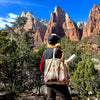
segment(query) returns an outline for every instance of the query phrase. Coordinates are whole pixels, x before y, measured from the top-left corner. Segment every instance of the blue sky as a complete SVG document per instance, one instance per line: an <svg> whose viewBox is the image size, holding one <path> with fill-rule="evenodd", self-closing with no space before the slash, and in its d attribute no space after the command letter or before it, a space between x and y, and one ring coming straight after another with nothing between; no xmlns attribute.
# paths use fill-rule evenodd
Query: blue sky
<svg viewBox="0 0 100 100"><path fill-rule="evenodd" d="M10 24L10 22L15 20L14 19L19 15L20 16L23 10L24 11L32 11L35 15L36 16L40 18L44 18L45 19L50 20L50 16L51 12L53 12L56 5L60 6L61 8L67 12L71 19L77 23L77 22L82 21L87 21L88 19L89 13L92 8L94 5L95 3L96 5L100 4L100 0L0 0L0 29L4 28L5 24L11 25Z"/></svg>

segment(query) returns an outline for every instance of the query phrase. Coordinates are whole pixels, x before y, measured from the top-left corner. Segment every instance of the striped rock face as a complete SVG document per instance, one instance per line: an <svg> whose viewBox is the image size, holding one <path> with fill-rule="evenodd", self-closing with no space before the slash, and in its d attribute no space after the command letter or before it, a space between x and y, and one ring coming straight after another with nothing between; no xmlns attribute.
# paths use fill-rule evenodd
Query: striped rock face
<svg viewBox="0 0 100 100"><path fill-rule="evenodd" d="M56 6L54 11L55 12L51 13L51 17L50 20L47 25L47 29L44 37L44 43L46 43L47 39L47 38L51 33L55 33L59 35L60 37L64 37L65 35L71 40L72 40L76 41L81 39L81 32L77 26L77 24L72 20L71 19L67 13L61 8L57 6Z"/></svg>
<svg viewBox="0 0 100 100"><path fill-rule="evenodd" d="M44 37L46 30L46 26L48 22L46 19L40 19L37 17L31 12L23 11L21 15L21 17L27 17L27 22L25 26L24 27L25 30L32 29L34 34L31 35L34 37L34 44L35 46L40 45L43 43Z"/></svg>
<svg viewBox="0 0 100 100"><path fill-rule="evenodd" d="M100 34L100 5L94 5L94 6L90 12L87 24L86 25L83 29L83 34L82 39L83 39L90 36L98 34Z"/></svg>

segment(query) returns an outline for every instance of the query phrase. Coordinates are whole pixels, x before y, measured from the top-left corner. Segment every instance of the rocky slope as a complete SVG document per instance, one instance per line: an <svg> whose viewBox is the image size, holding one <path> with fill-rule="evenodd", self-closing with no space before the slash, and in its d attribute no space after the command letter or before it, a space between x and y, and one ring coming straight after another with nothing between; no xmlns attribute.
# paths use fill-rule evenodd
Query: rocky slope
<svg viewBox="0 0 100 100"><path fill-rule="evenodd" d="M23 11L21 15L21 17L27 17L28 20L27 21L26 25L24 26L25 30L32 29L33 30L35 34L33 34L34 38L34 43L35 45L39 45L39 44L43 43L44 37L46 30L46 26L48 22L46 19L40 19L35 16L32 12Z"/></svg>
<svg viewBox="0 0 100 100"><path fill-rule="evenodd" d="M100 5L94 5L94 6L90 12L87 24L86 25L83 29L83 34L82 39L83 39L87 37L97 34L100 34Z"/></svg>

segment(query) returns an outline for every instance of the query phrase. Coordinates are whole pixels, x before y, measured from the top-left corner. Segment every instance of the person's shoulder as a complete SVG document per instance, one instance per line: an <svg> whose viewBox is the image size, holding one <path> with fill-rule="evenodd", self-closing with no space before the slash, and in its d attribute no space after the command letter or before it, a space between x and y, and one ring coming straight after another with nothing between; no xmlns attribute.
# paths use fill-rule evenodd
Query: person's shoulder
<svg viewBox="0 0 100 100"><path fill-rule="evenodd" d="M46 48L48 49L44 50L43 54L44 54L52 50L54 48Z"/></svg>
<svg viewBox="0 0 100 100"><path fill-rule="evenodd" d="M46 48L43 52L43 55L47 50Z"/></svg>

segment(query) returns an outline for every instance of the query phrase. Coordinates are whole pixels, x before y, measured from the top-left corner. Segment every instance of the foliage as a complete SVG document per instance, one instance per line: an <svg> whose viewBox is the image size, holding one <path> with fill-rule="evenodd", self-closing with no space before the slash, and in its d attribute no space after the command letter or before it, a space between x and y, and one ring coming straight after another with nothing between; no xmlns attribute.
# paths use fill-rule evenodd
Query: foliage
<svg viewBox="0 0 100 100"><path fill-rule="evenodd" d="M96 95L99 90L98 88L100 84L98 83L100 83L98 79L98 73L96 69L95 71L94 65L95 63L91 60L92 56L91 54L92 54L88 49L87 51L86 44L88 42L89 38L79 41L72 41L70 40L66 37L65 37L61 39L61 45L63 49L65 58L66 59L72 55L72 54L76 54L77 58L72 62L71 63L69 67L70 75L70 84L73 85L75 91L76 89L79 93L81 98L85 98L84 99L88 97L90 95L88 94L91 90L92 93L96 96ZM83 45L84 43L84 50L82 50L81 45Z"/></svg>
<svg viewBox="0 0 100 100"><path fill-rule="evenodd" d="M34 40L32 36L33 33L31 29L28 31L23 30L25 29L21 29L21 35L17 34L14 29L17 27L17 28L22 25L22 27L23 27L25 23L21 24L18 25L18 23L19 22L22 22L20 21L19 20L16 25L12 27L8 27L7 32L3 31L0 31L0 81L2 81L5 85L6 90L10 92L14 98L19 95L19 93L27 91L33 91L31 90L39 86L40 87L43 83L40 76L41 76L41 74L39 70L40 61L42 56L43 51L45 48L45 46L43 46L39 47L39 51L37 53L33 52L34 44ZM37 72L39 73L36 73Z"/></svg>
<svg viewBox="0 0 100 100"><path fill-rule="evenodd" d="M11 22L11 23L15 29L16 28L22 27L23 28L27 21L27 17L19 17L21 16L17 17L15 22Z"/></svg>
<svg viewBox="0 0 100 100"><path fill-rule="evenodd" d="M78 57L70 64L70 70L71 74L76 70L78 62L81 60L81 54L83 51L79 48L78 43L80 42L76 41L72 41L70 40L65 36L66 37L62 38L61 43L61 45L63 49L65 59L69 58L72 54L74 54Z"/></svg>
<svg viewBox="0 0 100 100"><path fill-rule="evenodd" d="M82 61L79 62L76 70L74 73L73 78L72 76L70 80L74 85L74 89L78 91L80 95L80 97L85 99L86 98L90 95L89 94L90 91L96 96L98 89L98 87L100 84L97 83L99 83L97 79L98 78L98 74L96 69L94 68L94 64L92 60L91 61L91 57L87 51L86 53L82 54Z"/></svg>
<svg viewBox="0 0 100 100"><path fill-rule="evenodd" d="M27 21L27 19L25 18L18 17L14 23L11 23L14 25L11 27L7 26L6 31L2 30L0 30L0 81L3 81L7 90L11 92L11 93L14 97L18 95L19 93L27 91L32 91L32 89L37 88L41 88L39 87L43 85L43 81L41 79L41 72L39 71L39 67L41 59L43 52L46 48L46 46L45 45L41 45L36 48L34 45L34 39L32 36L34 33L31 29L27 31L24 30L24 26ZM99 90L98 91L99 83L100 83L97 79L98 75L97 74L97 70L94 69L94 64L92 60L91 59L90 53L84 46L84 50L81 49L80 44L86 44L89 39L89 38L79 41L73 41L69 40L65 35L65 37L61 39L61 45L63 49L65 60L73 54L76 54L77 58L72 62L71 63L69 68L70 74L70 81L73 85L75 90L76 89L77 90L82 98L87 97L90 90L95 96ZM14 30L16 29L20 29L20 31L19 33ZM38 52L34 52L34 49L38 49Z"/></svg>

